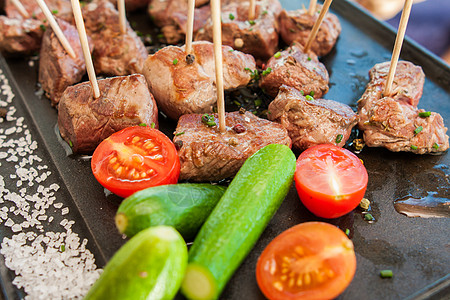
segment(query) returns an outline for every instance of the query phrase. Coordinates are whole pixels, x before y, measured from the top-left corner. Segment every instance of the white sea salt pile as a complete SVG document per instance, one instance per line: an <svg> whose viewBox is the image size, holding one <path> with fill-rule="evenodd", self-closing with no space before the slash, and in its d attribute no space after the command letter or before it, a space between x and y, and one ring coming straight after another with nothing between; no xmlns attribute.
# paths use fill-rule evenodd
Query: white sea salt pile
<svg viewBox="0 0 450 300"><path fill-rule="evenodd" d="M75 222L70 217L70 209L64 205L64 199L58 199L60 186L55 182L51 172L41 157L34 152L39 146L34 140L24 118L15 116L16 110L13 104L14 95L6 77L0 68L0 107L8 108L6 118L0 118L0 165L3 170L14 170L7 177L3 171L0 177L0 225L7 229L2 241L0 252L4 257L6 266L17 274L12 283L18 288L22 288L26 295L25 299L77 299L83 297L100 274L102 270L97 268L93 254L86 247L87 239L80 240L79 235L71 230ZM50 226L61 229L57 231L50 231ZM56 223L51 222L62 219Z"/></svg>

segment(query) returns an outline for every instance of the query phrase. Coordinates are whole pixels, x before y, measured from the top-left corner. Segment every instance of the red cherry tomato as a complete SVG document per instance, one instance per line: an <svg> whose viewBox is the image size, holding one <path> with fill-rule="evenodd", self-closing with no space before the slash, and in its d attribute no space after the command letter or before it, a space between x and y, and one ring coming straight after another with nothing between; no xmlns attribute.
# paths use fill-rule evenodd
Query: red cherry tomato
<svg viewBox="0 0 450 300"><path fill-rule="evenodd" d="M177 183L180 172L180 164L176 148L169 138L157 129L153 129L149 127L136 126L126 128L113 134L99 144L93 154L91 162L91 167L94 175L100 184L113 193L122 197L127 197L137 191L153 186Z"/></svg>
<svg viewBox="0 0 450 300"><path fill-rule="evenodd" d="M256 268L256 277L258 285L265 296L270 300L319 299L333 299L343 292L352 280L356 269L356 259L352 242L341 230L330 224L322 222L307 222L295 226L285 231L275 238L264 250L258 260Z"/></svg>
<svg viewBox="0 0 450 300"><path fill-rule="evenodd" d="M302 202L311 212L320 217L327 218L336 218L346 214L354 209L361 201L365 193L368 180L368 175L366 170L360 159L350 151L330 144L322 144L310 148L301 153L297 160L297 166L295 174L295 184L299 197Z"/></svg>

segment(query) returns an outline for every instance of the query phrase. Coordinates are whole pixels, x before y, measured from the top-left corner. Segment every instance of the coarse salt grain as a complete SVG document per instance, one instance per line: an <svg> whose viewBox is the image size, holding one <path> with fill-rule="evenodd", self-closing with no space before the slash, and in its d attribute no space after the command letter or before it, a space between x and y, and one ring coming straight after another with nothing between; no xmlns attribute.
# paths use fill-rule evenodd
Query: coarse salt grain
<svg viewBox="0 0 450 300"><path fill-rule="evenodd" d="M40 221L48 221L44 224L49 224L54 220L54 216L47 216L47 212L52 204L55 209L61 209L61 215L69 215L69 209L61 201L53 205L58 196L54 194L60 189L60 185L47 181L52 181L52 172L48 170L48 166L42 163L43 159L37 155L33 153L38 147L38 143L33 138L23 116L15 117L16 108L11 104L15 97L6 77L0 68L0 107L7 107L7 118L0 118L0 165L4 171L3 165L16 171L5 178L0 174L0 225L3 221L5 229L11 230L9 236L4 236L0 248L0 252L3 256L7 267L15 272L16 276L12 282L18 289L22 288L26 295L24 299L75 299L83 297L103 270L97 268L93 254L86 248L87 238L81 243L77 233L72 231L72 225L76 223L68 217L61 225L61 232L51 232ZM27 187L21 187L24 183Z"/></svg>

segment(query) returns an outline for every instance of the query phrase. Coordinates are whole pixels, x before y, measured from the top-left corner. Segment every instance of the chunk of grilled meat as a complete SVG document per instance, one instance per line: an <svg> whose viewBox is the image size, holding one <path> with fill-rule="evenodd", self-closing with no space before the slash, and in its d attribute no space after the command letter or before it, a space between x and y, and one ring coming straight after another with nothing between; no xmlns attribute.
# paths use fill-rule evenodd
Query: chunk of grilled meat
<svg viewBox="0 0 450 300"><path fill-rule="evenodd" d="M291 45L295 40L304 46L305 46L312 29L319 16L322 5L317 5L316 12L312 15L309 14L307 10L303 9L299 10L289 11L284 10L280 13L279 18L280 33L281 37L286 44ZM339 20L336 15L328 12L325 16L314 41L311 46L311 50L318 56L323 56L329 53L334 46L341 32L341 26Z"/></svg>
<svg viewBox="0 0 450 300"><path fill-rule="evenodd" d="M10 56L19 56L32 54L39 51L44 30L41 26L42 22L38 20L30 19L23 20L19 19L14 19L3 16L0 16L0 51L3 55Z"/></svg>
<svg viewBox="0 0 450 300"><path fill-rule="evenodd" d="M221 14L222 26L222 43L240 51L253 55L257 60L266 61L278 50L278 31L277 18L281 10L281 5L278 0L264 0L260 1L256 1L256 16L254 20L248 21L249 5L249 1L233 2L222 6ZM202 29L199 30L195 37L195 40L202 40L213 41L212 19L210 18Z"/></svg>
<svg viewBox="0 0 450 300"><path fill-rule="evenodd" d="M236 112L226 113L226 124L227 128L225 133L220 133L217 126L209 126L202 122L202 114L189 114L181 116L178 123L173 141L177 147L181 165L181 169L180 180L201 181L216 181L230 177L235 175L247 158L261 148L269 144L283 144L291 147L291 141L285 129L279 124L263 119L259 118L248 112L242 113ZM217 114L209 116L214 118L216 124L219 123Z"/></svg>
<svg viewBox="0 0 450 300"><path fill-rule="evenodd" d="M365 144L370 147L384 147L394 152L405 151L419 154L434 153L441 153L449 149L449 138L442 118L438 113L428 112L417 108L422 93L425 76L421 68L405 61L399 61L391 94L383 95L387 75L391 62L376 64L369 72L370 80L364 93L358 103L358 111L360 118L358 126L363 131Z"/></svg>
<svg viewBox="0 0 450 300"><path fill-rule="evenodd" d="M127 22L127 31L124 35L120 32L119 19L119 15L113 4L105 0L89 3L83 8L83 12L87 34L92 38L94 45L93 55L96 72L111 75L126 75L136 73L140 73L148 53L143 43Z"/></svg>
<svg viewBox="0 0 450 300"><path fill-rule="evenodd" d="M76 28L63 20L57 19L59 26L76 54L76 58L71 58L65 50L56 35L51 28L46 31L42 40L39 65L39 81L48 98L50 99L53 106L57 106L62 94L67 87L80 81L86 72L86 68L81 47L78 33ZM90 49L92 53L93 45L89 39Z"/></svg>
<svg viewBox="0 0 450 300"><path fill-rule="evenodd" d="M186 62L185 47L168 46L149 56L145 62L143 72L148 82L150 91L154 96L160 109L169 117L176 120L183 114L211 112L217 100L217 94L215 84L215 69L213 43L204 41L192 43L192 53L195 58L193 62ZM224 90L231 89L247 85L251 79L251 73L247 69L256 70L256 65L253 57L238 51L233 51L229 46L222 46L223 58Z"/></svg>
<svg viewBox="0 0 450 300"><path fill-rule="evenodd" d="M148 7L148 12L150 15L154 24L161 28L161 32L163 33L165 38L168 43L173 44L177 43L183 40L186 34L186 30L188 7L188 0L152 0ZM209 2L209 0L196 0L196 7L194 11L194 23L193 30L195 34L201 27L203 27L210 15L210 9L209 5L203 5Z"/></svg>
<svg viewBox="0 0 450 300"><path fill-rule="evenodd" d="M273 97L277 95L280 86L284 84L295 88L298 90L303 91L305 95L311 93L318 98L322 97L329 89L328 85L329 79L328 73L324 65L320 62L315 54L311 52L307 53L303 53L303 46L295 42L291 47L279 53L279 55L272 57L268 62L266 66L267 74L262 76L260 83L260 87L267 93Z"/></svg>
<svg viewBox="0 0 450 300"><path fill-rule="evenodd" d="M61 135L72 147L73 153L91 153L101 141L108 137L113 133L127 127L141 124L142 123L149 124L154 123L158 125L157 118L158 114L156 104L152 96L148 90L144 76L140 74L133 74L135 75L114 77L100 80L98 82L101 95L97 100L93 98L91 86L89 82L81 83L67 88L64 92L59 104L58 117L58 124Z"/></svg>
<svg viewBox="0 0 450 300"><path fill-rule="evenodd" d="M321 99L312 99L308 100L302 93L294 88L288 86L282 85L278 95L270 104L268 118L273 121L280 123L288 132L293 144L293 147L300 150L304 150L315 145L322 144L332 144L343 147L350 136L352 128L357 124L359 117L349 106L342 103L331 100Z"/></svg>
<svg viewBox="0 0 450 300"><path fill-rule="evenodd" d="M67 21L71 20L73 18L72 11L71 2L67 0L45 0L46 4L55 17L61 18ZM46 18L39 6L35 0L21 0L21 5L22 4L29 15L32 19L43 21L43 25L48 25L48 22L46 22ZM11 0L5 0L5 8L6 15L10 18L20 19L24 19L17 8L13 4Z"/></svg>

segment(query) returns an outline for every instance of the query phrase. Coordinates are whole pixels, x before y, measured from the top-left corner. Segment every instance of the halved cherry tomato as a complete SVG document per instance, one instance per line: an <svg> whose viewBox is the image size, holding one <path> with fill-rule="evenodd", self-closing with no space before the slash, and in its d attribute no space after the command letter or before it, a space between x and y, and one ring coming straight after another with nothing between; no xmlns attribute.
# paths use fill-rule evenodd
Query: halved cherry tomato
<svg viewBox="0 0 450 300"><path fill-rule="evenodd" d="M285 231L275 238L264 250L258 260L256 268L256 277L258 285L265 296L271 300L318 299L333 299L345 290L352 280L356 269L356 257L354 251L353 244L346 234L336 227L330 224L322 222L307 222L295 226Z"/></svg>
<svg viewBox="0 0 450 300"><path fill-rule="evenodd" d="M137 191L153 186L177 183L180 172L180 164L176 148L169 138L157 129L153 129L149 127L135 126L126 128L113 134L99 144L93 154L91 162L91 167L94 175L101 185L115 194L122 197L127 197Z"/></svg>
<svg viewBox="0 0 450 300"><path fill-rule="evenodd" d="M367 171L359 158L354 154L348 150L329 144L322 144L309 148L300 154L297 160L297 166L295 174L295 184L299 197L302 202L311 212L320 217L327 218L336 218L346 214L354 209L360 202L364 196L368 181L368 176Z"/></svg>

